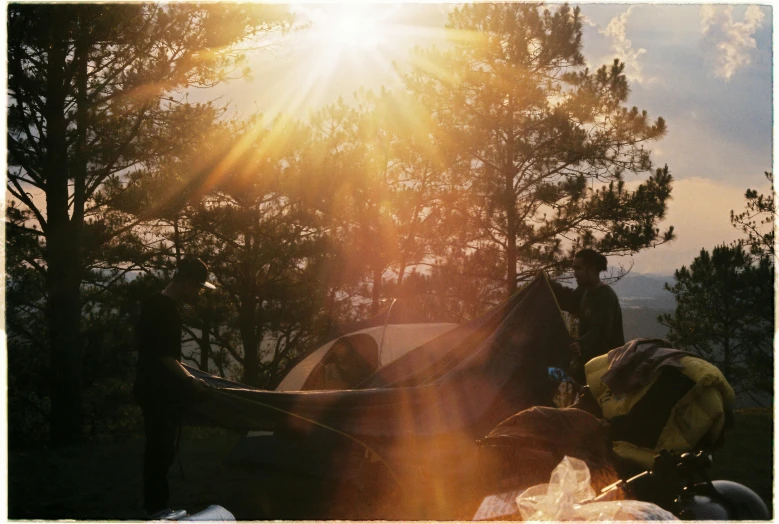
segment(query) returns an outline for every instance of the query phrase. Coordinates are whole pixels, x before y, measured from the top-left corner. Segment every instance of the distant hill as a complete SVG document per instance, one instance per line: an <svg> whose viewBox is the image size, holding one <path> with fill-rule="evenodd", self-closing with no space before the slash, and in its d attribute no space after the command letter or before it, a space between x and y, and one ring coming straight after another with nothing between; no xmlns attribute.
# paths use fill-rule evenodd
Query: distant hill
<svg viewBox="0 0 779 524"><path fill-rule="evenodd" d="M658 310L639 307L631 308L623 308L623 327L626 340L631 340L637 338L657 338L666 339L668 334L668 328L656 321L659 314L669 312L666 310Z"/></svg>
<svg viewBox="0 0 779 524"><path fill-rule="evenodd" d="M656 321L659 314L675 311L676 303L673 294L663 288L665 283L674 284L673 276L657 275L628 274L612 286L619 298L622 306L624 331L626 340L637 338L666 338L669 329Z"/></svg>
<svg viewBox="0 0 779 524"><path fill-rule="evenodd" d="M627 341L637 338L656 338L667 339L669 329L656 321L659 315L665 313L673 313L676 307L675 296L664 288L665 283L672 285L676 282L671 275L629 274L612 285L619 298L622 309L624 334ZM738 394L736 398L736 408L742 408L773 404L773 400L771 396L764 395L755 400L744 394Z"/></svg>
<svg viewBox="0 0 779 524"><path fill-rule="evenodd" d="M673 294L664 289L664 284L674 285L674 276L666 275L634 274L630 273L612 285L624 308L639 307L660 310L675 310L676 302Z"/></svg>

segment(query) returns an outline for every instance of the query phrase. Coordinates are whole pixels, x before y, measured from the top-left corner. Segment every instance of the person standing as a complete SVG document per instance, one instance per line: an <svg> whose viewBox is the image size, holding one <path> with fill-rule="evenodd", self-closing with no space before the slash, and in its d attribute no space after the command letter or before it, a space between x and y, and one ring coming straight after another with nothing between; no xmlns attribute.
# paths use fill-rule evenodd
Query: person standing
<svg viewBox="0 0 779 524"><path fill-rule="evenodd" d="M206 281L209 274L207 266L198 258L183 258L177 266L177 270L172 280L163 290L152 295L144 300L136 327L136 335L138 346L138 359L133 394L143 413L145 440L143 467L143 503L147 518L162 518L172 513L167 507L169 496L167 473L174 460L176 435L182 410L208 389L206 382L191 375L181 364L181 346L182 324L179 308L183 303L194 303L204 290L216 288Z"/></svg>
<svg viewBox="0 0 779 524"><path fill-rule="evenodd" d="M582 386L586 383L584 365L591 359L604 354L610 350L625 344L621 309L617 295L612 288L600 280L600 273L607 270L607 258L589 247L576 253L572 262L573 273L577 283L577 289L572 289L552 281L552 288L561 309L571 313L577 317L579 322L579 335L572 345L573 358L570 373L574 380Z"/></svg>

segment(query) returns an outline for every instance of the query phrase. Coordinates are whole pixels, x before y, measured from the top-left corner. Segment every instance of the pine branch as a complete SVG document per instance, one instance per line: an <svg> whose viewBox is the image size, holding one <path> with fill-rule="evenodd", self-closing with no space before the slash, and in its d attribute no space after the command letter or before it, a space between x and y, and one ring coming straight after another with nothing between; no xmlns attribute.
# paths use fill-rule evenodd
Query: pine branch
<svg viewBox="0 0 779 524"><path fill-rule="evenodd" d="M34 215L41 227L42 232L45 234L47 229L47 223L38 208L33 203L29 196L21 187L16 177L14 176L9 176L9 181L13 184L14 188L8 187L9 192L25 204Z"/></svg>

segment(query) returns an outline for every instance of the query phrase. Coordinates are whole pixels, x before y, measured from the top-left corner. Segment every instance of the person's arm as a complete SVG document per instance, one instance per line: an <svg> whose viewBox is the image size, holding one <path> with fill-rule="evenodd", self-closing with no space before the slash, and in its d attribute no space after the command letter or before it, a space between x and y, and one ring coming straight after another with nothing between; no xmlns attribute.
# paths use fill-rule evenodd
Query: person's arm
<svg viewBox="0 0 779 524"><path fill-rule="evenodd" d="M187 371L179 361L171 357L161 357L159 360L163 366L169 370L175 378L180 380L183 382L189 382L194 389L199 392L209 388L208 384L203 380L194 376Z"/></svg>
<svg viewBox="0 0 779 524"><path fill-rule="evenodd" d="M172 373L174 377L178 378L183 381L188 380L196 378L190 374L183 366L179 361L171 357L166 356L159 359L160 362Z"/></svg>

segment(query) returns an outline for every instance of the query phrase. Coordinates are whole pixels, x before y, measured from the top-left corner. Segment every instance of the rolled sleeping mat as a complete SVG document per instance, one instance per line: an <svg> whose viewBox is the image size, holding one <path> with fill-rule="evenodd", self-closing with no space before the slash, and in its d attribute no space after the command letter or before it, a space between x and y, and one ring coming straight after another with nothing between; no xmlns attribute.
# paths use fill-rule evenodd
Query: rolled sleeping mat
<svg viewBox="0 0 779 524"><path fill-rule="evenodd" d="M210 505L205 509L195 514L189 515L179 520L183 521L234 521L236 520L234 515L223 507L218 505Z"/></svg>

